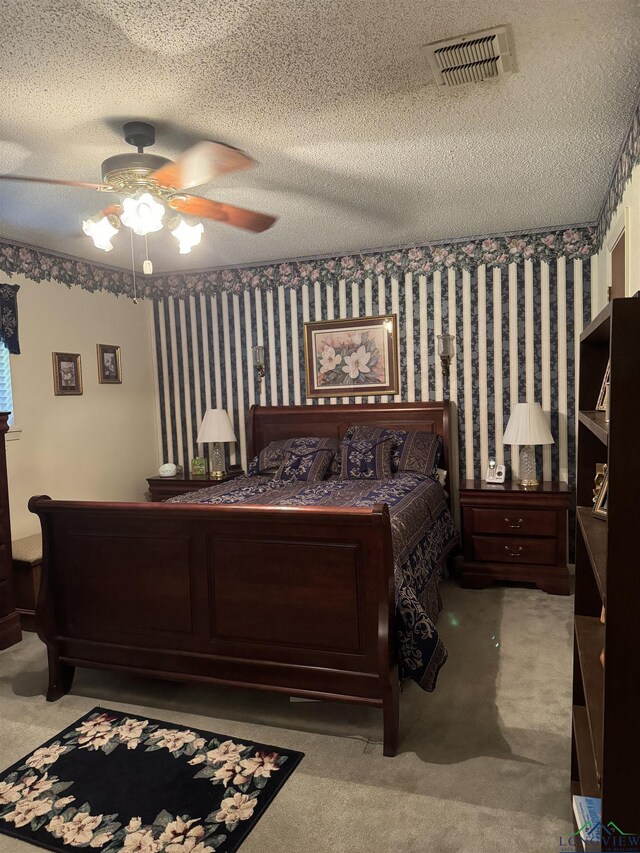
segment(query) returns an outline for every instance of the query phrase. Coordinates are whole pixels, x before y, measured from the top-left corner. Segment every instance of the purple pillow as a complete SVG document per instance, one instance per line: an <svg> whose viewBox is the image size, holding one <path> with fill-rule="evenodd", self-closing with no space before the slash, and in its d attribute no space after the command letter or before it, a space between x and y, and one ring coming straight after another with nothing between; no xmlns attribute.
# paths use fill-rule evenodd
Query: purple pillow
<svg viewBox="0 0 640 853"><path fill-rule="evenodd" d="M311 450L294 450L286 451L285 458L275 474L274 480L288 481L317 482L323 480L330 466L334 456L333 451L325 449Z"/></svg>
<svg viewBox="0 0 640 853"><path fill-rule="evenodd" d="M267 445L251 462L247 473L249 477L264 474L275 474L285 459L286 453L291 450L306 451L323 449L330 450L339 461L339 451L340 445L338 440L333 438L305 437L300 437L275 441ZM331 473L339 473L339 466L337 471Z"/></svg>
<svg viewBox="0 0 640 853"><path fill-rule="evenodd" d="M393 442L389 439L354 439L348 441L343 441L342 447L341 474L342 479L355 480L365 479L370 480L389 479L392 475L391 454Z"/></svg>
<svg viewBox="0 0 640 853"><path fill-rule="evenodd" d="M433 477L437 477L437 471L442 454L443 444L442 436L437 434L419 431L394 430L376 427L372 425L357 425L350 428L346 436L352 440L358 438L377 440L391 439L392 443L392 467L394 473L408 471L420 473Z"/></svg>

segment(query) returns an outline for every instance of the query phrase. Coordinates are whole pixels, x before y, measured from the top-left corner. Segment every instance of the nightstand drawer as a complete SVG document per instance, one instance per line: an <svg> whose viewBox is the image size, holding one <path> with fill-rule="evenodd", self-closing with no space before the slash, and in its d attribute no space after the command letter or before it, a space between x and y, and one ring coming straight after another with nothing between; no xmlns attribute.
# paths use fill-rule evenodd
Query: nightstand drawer
<svg viewBox="0 0 640 853"><path fill-rule="evenodd" d="M531 539L515 537L509 538L485 536L473 536L472 539L474 559L481 562L525 563L532 564L552 565L556 563L557 555L557 541L553 539Z"/></svg>
<svg viewBox="0 0 640 853"><path fill-rule="evenodd" d="M550 510L528 510L506 507L502 509L488 509L472 508L474 533L487 534L498 534L522 536L539 536L556 537L558 529L558 513Z"/></svg>

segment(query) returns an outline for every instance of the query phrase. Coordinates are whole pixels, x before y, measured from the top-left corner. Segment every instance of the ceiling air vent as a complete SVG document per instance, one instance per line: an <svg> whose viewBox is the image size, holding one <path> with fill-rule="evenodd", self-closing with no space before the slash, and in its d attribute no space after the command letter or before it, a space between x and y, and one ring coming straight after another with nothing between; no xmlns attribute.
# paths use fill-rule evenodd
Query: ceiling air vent
<svg viewBox="0 0 640 853"><path fill-rule="evenodd" d="M473 82L478 82L512 74L512 58L509 51L508 35L506 27L498 27L493 29L434 43L426 46L428 60L437 85L441 87L451 87Z"/></svg>

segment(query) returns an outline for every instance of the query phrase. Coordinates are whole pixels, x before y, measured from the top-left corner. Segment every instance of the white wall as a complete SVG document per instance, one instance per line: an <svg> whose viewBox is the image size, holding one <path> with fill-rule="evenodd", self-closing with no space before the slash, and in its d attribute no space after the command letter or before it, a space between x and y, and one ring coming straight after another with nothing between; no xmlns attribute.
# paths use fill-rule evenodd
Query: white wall
<svg viewBox="0 0 640 853"><path fill-rule="evenodd" d="M150 305L103 293L88 293L77 287L68 288L57 283L37 283L17 275L10 282L20 285L18 303L21 355L11 357L15 426L23 430L20 439L7 441L7 452L12 535L13 540L39 531L38 518L26 510L29 497L44 493L56 499L103 500L144 500L145 478L157 471L158 459ZM54 396L52 360L53 351L81 353L84 390L83 396ZM98 384L96 346L99 342L121 346L123 382L120 386Z"/></svg>
<svg viewBox="0 0 640 853"><path fill-rule="evenodd" d="M633 170L631 179L626 185L624 194L617 208L610 224L602 247L595 260L596 271L594 292L595 298L594 315L607 304L607 290L611 283L611 269L610 252L624 226L626 231L626 296L632 296L640 287L640 163Z"/></svg>

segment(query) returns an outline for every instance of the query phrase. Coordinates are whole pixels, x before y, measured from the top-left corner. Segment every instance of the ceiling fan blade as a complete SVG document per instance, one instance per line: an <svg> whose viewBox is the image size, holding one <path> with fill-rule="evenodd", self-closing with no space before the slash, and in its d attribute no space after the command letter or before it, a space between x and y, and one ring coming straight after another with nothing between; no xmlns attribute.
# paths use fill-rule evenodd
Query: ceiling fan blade
<svg viewBox="0 0 640 853"><path fill-rule="evenodd" d="M98 218L107 217L111 215L120 216L123 212L123 206L120 204L111 204L105 208L98 214Z"/></svg>
<svg viewBox="0 0 640 853"><path fill-rule="evenodd" d="M99 184L87 182L35 177L18 175L0 175L0 180L31 182L75 187L106 191L116 191L107 184Z"/></svg>
<svg viewBox="0 0 640 853"><path fill-rule="evenodd" d="M202 141L182 153L175 162L167 164L151 174L150 178L156 181L161 186L173 187L177 189L185 189L206 183L218 176L248 168L254 165L255 161L239 150L221 143Z"/></svg>
<svg viewBox="0 0 640 853"><path fill-rule="evenodd" d="M265 214L232 205L209 200L198 196L186 195L177 195L168 201L170 207L183 213L202 218L210 219L228 224L232 226L257 233L263 232L272 226L277 218Z"/></svg>

